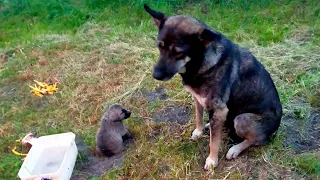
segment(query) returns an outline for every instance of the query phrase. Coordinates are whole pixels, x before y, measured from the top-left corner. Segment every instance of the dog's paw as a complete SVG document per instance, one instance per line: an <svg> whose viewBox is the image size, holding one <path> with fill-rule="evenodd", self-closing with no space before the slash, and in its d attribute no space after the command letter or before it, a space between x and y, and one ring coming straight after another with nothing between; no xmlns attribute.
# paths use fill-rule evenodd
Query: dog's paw
<svg viewBox="0 0 320 180"><path fill-rule="evenodd" d="M235 145L233 146L229 149L227 153L226 158L230 160L233 159L237 158L237 157L241 152L242 151L239 146L240 145Z"/></svg>
<svg viewBox="0 0 320 180"><path fill-rule="evenodd" d="M194 140L198 139L199 138L203 135L203 131L198 129L195 129L192 133L191 139Z"/></svg>
<svg viewBox="0 0 320 180"><path fill-rule="evenodd" d="M218 166L218 158L215 159L209 156L208 158L207 156L206 162L204 168L206 170L211 170L216 167Z"/></svg>

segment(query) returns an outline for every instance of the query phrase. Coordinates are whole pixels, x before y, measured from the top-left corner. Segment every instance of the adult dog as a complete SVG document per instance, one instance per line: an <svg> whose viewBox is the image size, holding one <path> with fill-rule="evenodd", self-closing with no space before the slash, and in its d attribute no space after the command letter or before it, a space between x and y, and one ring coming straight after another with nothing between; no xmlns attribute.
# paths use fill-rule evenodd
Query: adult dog
<svg viewBox="0 0 320 180"><path fill-rule="evenodd" d="M159 30L157 43L160 53L159 59L153 70L153 77L158 80L166 81L172 78L175 74L179 73L182 78L182 82L186 90L192 94L194 99L196 110L196 128L191 135L194 140L203 134L203 111L206 110L209 116L210 130L210 153L206 160L204 168L207 170L218 165L218 153L220 144L222 129L224 124L231 125L229 130L242 139L242 142L231 147L228 151L226 158L229 159L235 158L245 149L252 145L263 145L268 139L279 127L282 114L282 108L277 90L269 74L262 64L246 49L240 47L224 36L220 33L212 29L202 22L194 18L186 16L167 16L160 12L150 9L147 5L143 5L145 9L152 17Z"/></svg>

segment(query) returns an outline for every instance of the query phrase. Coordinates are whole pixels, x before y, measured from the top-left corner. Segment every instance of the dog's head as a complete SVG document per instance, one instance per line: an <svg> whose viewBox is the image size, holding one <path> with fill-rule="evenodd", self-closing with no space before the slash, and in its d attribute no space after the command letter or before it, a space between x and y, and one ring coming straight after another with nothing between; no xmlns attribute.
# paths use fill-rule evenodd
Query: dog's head
<svg viewBox="0 0 320 180"><path fill-rule="evenodd" d="M177 73L185 73L188 69L188 67L195 66L202 63L204 53L206 48L210 43L214 42L219 41L221 37L220 34L211 30L202 22L194 18L185 16L167 16L160 12L150 9L150 7L144 4L144 9L152 16L155 23L159 30L158 34L158 38L157 45L160 52L160 56L157 63L154 68L153 73L153 77L158 80L165 81L169 80Z"/></svg>

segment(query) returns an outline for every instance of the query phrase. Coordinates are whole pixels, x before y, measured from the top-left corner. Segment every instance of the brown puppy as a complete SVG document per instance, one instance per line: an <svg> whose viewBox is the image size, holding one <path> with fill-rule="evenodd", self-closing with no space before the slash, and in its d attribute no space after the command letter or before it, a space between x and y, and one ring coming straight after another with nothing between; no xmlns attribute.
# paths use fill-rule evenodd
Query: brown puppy
<svg viewBox="0 0 320 180"><path fill-rule="evenodd" d="M212 29L203 22L191 17L185 16L167 16L160 12L151 9L145 4L144 9L152 16L154 21L158 28L157 44L160 54L158 61L153 70L153 77L158 80L165 81L169 80L177 73L181 74L183 86L193 95L196 109L196 128L192 134L192 138L195 139L201 136L204 128L203 119L203 113L205 109L209 115L210 129L210 153L206 161L204 168L209 169L218 165L218 154L221 137L222 128L224 124L228 125L231 134L236 136L242 142L230 148L226 156L229 159L235 158L245 149L252 145L263 145L267 140L279 127L282 114L282 108L278 94L270 75L260 62L255 58L249 50L241 47L231 41L220 33Z"/></svg>
<svg viewBox="0 0 320 180"><path fill-rule="evenodd" d="M101 119L100 127L97 133L96 138L96 148L97 152L103 155L107 156L111 156L119 153L123 151L124 150L124 146L123 141L127 139L131 138L131 135L123 123L123 120L129 118L131 114L131 112L123 107L122 105L118 104L113 104L106 110Z"/></svg>

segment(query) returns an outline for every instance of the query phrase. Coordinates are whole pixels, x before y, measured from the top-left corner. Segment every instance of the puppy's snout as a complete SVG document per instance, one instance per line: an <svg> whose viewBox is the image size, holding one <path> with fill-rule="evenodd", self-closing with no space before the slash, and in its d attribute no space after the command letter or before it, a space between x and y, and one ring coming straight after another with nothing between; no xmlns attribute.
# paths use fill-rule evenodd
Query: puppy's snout
<svg viewBox="0 0 320 180"><path fill-rule="evenodd" d="M131 111L129 110L127 110L123 113L125 113L125 118L129 118L131 115Z"/></svg>

